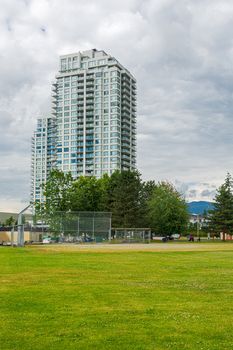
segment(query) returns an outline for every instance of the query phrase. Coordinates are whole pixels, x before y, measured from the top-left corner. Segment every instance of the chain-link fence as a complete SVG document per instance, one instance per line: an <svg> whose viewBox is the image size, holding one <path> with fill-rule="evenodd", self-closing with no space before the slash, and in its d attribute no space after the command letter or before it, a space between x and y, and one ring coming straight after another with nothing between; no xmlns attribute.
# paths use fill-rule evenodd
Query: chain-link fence
<svg viewBox="0 0 233 350"><path fill-rule="evenodd" d="M111 231L111 240L112 242L121 243L150 243L151 239L151 229L149 228L112 228Z"/></svg>
<svg viewBox="0 0 233 350"><path fill-rule="evenodd" d="M93 241L100 242L109 240L111 232L111 212L57 212L49 221L49 230L56 235L62 237L60 238L64 240L88 242Z"/></svg>
<svg viewBox="0 0 233 350"><path fill-rule="evenodd" d="M32 224L27 223L22 225L23 235L23 239L25 243L37 243L41 242L45 243L60 242L100 242L123 243L147 243L151 241L151 228L111 228L111 220L112 214L109 212L70 212L57 212L45 220L40 220ZM17 226L10 228L8 232L0 232L0 243L9 244L9 243L13 244L18 241L18 237Z"/></svg>

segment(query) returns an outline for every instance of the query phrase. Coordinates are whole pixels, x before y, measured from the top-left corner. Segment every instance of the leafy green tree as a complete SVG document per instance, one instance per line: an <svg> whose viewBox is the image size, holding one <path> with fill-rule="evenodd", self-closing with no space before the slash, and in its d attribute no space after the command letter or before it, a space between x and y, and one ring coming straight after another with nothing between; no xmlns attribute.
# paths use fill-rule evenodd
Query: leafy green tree
<svg viewBox="0 0 233 350"><path fill-rule="evenodd" d="M109 211L109 205L110 201L109 196L109 192L111 179L109 175L108 174L104 174L98 181L100 190L100 195L98 207L100 211Z"/></svg>
<svg viewBox="0 0 233 350"><path fill-rule="evenodd" d="M233 234L233 181L231 176L228 172L225 181L218 189L214 201L214 210L210 210L210 226L213 231L217 233L222 232L223 234L223 240L225 240L225 234Z"/></svg>
<svg viewBox="0 0 233 350"><path fill-rule="evenodd" d="M57 217L59 216L59 212L63 212L67 211L71 209L71 201L70 199L73 180L70 173L66 174L59 170L53 169L50 173L46 183L43 186L43 194L45 197L45 201L41 203L35 202L36 219L45 220L49 225L55 229Z"/></svg>
<svg viewBox="0 0 233 350"><path fill-rule="evenodd" d="M182 198L180 193L177 191L173 185L167 182L162 182L156 185L150 200L149 199L148 206L149 209L148 214L148 218L151 226L156 234L170 235L176 233L180 234L186 231L188 223L189 216L187 206L184 199Z"/></svg>
<svg viewBox="0 0 233 350"><path fill-rule="evenodd" d="M94 177L87 177L81 176L78 180L74 181L71 188L70 196L71 210L74 211L101 211L101 197L103 194L104 188L102 188L100 180L98 180Z"/></svg>
<svg viewBox="0 0 233 350"><path fill-rule="evenodd" d="M49 178L44 186L44 189L43 193L46 198L45 209L46 213L52 214L53 212L62 211L68 211L71 207L70 196L72 188L73 180L70 172L66 174L59 170L55 169L50 172Z"/></svg>

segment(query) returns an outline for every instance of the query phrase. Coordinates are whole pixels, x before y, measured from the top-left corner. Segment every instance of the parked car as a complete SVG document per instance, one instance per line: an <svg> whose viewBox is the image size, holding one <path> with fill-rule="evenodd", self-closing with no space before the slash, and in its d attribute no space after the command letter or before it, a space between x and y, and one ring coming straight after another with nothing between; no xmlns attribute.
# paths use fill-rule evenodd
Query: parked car
<svg viewBox="0 0 233 350"><path fill-rule="evenodd" d="M164 236L152 236L152 240L158 241L162 241L165 242L170 240L174 240L175 239L171 236L168 235Z"/></svg>
<svg viewBox="0 0 233 350"><path fill-rule="evenodd" d="M180 239L180 234L172 234L173 239L178 240L176 239Z"/></svg>
<svg viewBox="0 0 233 350"><path fill-rule="evenodd" d="M44 244L48 244L52 243L52 241L50 237L44 237L42 243Z"/></svg>
<svg viewBox="0 0 233 350"><path fill-rule="evenodd" d="M167 235L167 236L162 237L162 241L165 242L169 241L170 240L174 240L173 236L171 236Z"/></svg>

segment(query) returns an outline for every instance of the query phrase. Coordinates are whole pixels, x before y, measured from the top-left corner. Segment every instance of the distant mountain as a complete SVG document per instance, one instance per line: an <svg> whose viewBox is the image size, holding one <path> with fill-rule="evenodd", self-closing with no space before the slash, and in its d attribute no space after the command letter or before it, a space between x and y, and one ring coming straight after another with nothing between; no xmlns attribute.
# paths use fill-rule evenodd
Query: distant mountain
<svg viewBox="0 0 233 350"><path fill-rule="evenodd" d="M190 214L203 214L205 210L207 211L213 209L214 207L214 203L206 201L192 201L194 202L187 203Z"/></svg>

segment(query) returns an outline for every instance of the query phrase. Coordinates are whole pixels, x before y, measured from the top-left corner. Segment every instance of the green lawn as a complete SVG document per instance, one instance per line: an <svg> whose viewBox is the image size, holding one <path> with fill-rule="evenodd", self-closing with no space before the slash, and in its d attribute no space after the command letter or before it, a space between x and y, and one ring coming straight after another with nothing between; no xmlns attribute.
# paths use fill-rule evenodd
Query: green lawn
<svg viewBox="0 0 233 350"><path fill-rule="evenodd" d="M0 264L1 268L0 279L0 350L38 350L102 349L139 350L145 349L158 350L168 349L177 350L187 349L200 350L233 350L233 244L224 250L219 242L207 251L115 251L111 252L94 250L87 251L33 247L21 248L0 247Z"/></svg>

